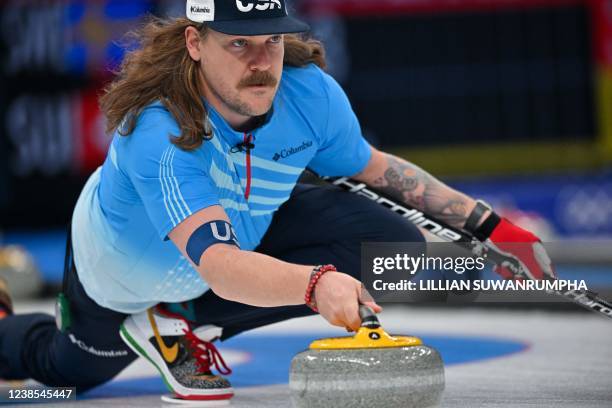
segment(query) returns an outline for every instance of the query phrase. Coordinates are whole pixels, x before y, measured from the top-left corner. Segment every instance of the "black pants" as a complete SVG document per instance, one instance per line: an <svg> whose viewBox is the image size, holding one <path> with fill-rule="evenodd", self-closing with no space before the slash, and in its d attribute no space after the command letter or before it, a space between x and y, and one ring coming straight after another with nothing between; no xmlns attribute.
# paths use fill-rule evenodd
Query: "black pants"
<svg viewBox="0 0 612 408"><path fill-rule="evenodd" d="M127 316L100 306L87 296L74 269L70 268L64 282L64 292L69 299L72 318L70 329L63 333L57 330L53 317L45 314L14 315L0 320L0 378L9 379L32 378L49 386L75 386L82 391L110 380L137 357L123 342L119 336L119 326ZM423 237L416 227L396 214L363 197L353 195L332 187L297 185L289 200L277 212L270 227L256 251L290 262L305 264L333 263L339 270L360 279L360 248L362 242L423 242ZM254 328L292 318L309 315L313 312L304 305L266 308L255 307L222 299L209 290L199 298L192 300L196 316L196 325L213 324L223 327L223 339Z"/></svg>

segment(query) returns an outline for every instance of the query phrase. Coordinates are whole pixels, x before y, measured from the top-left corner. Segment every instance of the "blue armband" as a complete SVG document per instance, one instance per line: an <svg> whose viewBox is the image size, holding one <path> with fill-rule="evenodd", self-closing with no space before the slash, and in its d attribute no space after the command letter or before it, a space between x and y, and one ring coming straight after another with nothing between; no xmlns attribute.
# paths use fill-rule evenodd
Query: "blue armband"
<svg viewBox="0 0 612 408"><path fill-rule="evenodd" d="M235 232L231 224L223 220L215 220L202 225L195 230L189 238L186 247L187 254L191 260L195 265L199 266L202 254L212 245L219 243L234 245L240 248Z"/></svg>

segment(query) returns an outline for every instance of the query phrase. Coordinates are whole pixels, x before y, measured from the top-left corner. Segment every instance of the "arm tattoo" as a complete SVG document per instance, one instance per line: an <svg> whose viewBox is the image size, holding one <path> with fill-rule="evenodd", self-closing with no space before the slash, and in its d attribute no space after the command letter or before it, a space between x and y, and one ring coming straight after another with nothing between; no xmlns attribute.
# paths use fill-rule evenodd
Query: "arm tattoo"
<svg viewBox="0 0 612 408"><path fill-rule="evenodd" d="M398 158L387 155L388 165L383 175L374 181L374 186L382 192L397 200L405 202L427 214L446 222L452 226L462 228L468 216L466 206L467 197L450 188L417 166Z"/></svg>

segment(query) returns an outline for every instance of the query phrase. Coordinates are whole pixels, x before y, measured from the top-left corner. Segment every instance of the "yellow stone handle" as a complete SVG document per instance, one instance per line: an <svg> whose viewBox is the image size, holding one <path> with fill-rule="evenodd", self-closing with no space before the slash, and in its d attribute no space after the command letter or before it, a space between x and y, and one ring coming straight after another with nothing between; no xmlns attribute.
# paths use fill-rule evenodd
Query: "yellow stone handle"
<svg viewBox="0 0 612 408"><path fill-rule="evenodd" d="M359 313L362 320L362 325L354 336L350 336L333 338L328 338L317 340L311 343L309 349L327 350L350 349L382 348L399 347L407 347L421 345L422 341L418 338L409 336L391 336L382 328L376 314L368 307L360 304Z"/></svg>

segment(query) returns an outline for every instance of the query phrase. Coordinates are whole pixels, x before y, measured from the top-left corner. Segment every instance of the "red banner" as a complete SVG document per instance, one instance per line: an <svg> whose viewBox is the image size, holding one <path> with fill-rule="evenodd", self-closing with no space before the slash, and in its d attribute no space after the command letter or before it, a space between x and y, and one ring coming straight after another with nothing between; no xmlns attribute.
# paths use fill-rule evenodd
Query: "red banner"
<svg viewBox="0 0 612 408"><path fill-rule="evenodd" d="M594 55L599 66L612 67L612 0L590 0L589 2L591 6L594 38Z"/></svg>
<svg viewBox="0 0 612 408"><path fill-rule="evenodd" d="M586 4L589 0L310 0L304 3L303 11L309 15L336 14L352 16L372 16L421 13L437 12L481 11L523 8L555 7L580 4Z"/></svg>
<svg viewBox="0 0 612 408"><path fill-rule="evenodd" d="M74 167L80 174L88 174L103 162L107 152L111 137L105 134L105 119L98 107L98 97L101 92L98 87L90 87L92 88L82 90L74 99L72 110L73 125L74 161Z"/></svg>

